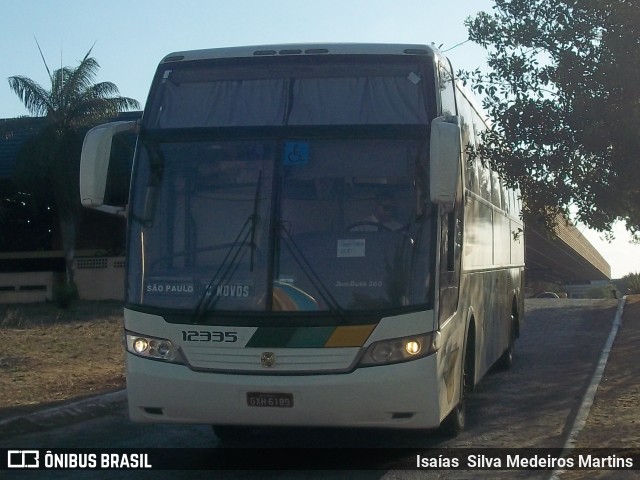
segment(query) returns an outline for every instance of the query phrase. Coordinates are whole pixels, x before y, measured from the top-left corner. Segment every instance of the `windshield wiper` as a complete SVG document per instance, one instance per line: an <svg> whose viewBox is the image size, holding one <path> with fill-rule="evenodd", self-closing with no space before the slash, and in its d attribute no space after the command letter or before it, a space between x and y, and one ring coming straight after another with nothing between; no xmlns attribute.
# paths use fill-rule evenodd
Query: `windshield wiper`
<svg viewBox="0 0 640 480"><path fill-rule="evenodd" d="M258 214L260 195L262 180L262 171L259 172L252 212L243 225L217 270L207 285L194 310L192 324L199 324L202 317L208 310L213 308L219 299L216 294L220 286L231 280L237 269L246 251L243 247L248 245L251 249L250 270L252 273L254 269L254 258L256 247L255 241L257 224L260 218ZM219 279L216 284L217 277Z"/></svg>
<svg viewBox="0 0 640 480"><path fill-rule="evenodd" d="M256 227L259 220L258 212L260 197L260 193L262 182L262 170L260 170L258 176L258 180L256 190L254 197L253 211L250 219L252 224L251 229L251 250L250 269L253 273L254 265L254 259L256 247L255 241L256 233Z"/></svg>
<svg viewBox="0 0 640 480"><path fill-rule="evenodd" d="M345 320L345 313L337 301L317 273L302 251L295 242L285 227L281 224L280 231L285 233L282 237L283 242L291 254L293 258L300 267L309 280L316 289L333 314L337 315L341 320Z"/></svg>

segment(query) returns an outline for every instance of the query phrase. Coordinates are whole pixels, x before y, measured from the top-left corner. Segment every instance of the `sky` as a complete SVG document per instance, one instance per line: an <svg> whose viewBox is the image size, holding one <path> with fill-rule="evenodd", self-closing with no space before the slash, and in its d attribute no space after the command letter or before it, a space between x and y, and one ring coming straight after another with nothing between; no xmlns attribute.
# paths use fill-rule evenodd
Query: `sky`
<svg viewBox="0 0 640 480"><path fill-rule="evenodd" d="M91 54L100 64L97 81L109 81L117 84L121 95L134 98L144 105L153 74L160 60L171 52L195 49L283 43L350 42L434 44L447 52L456 70L486 69L484 50L471 42L464 43L468 37L464 20L480 11L491 11L493 2L489 0L220 0L141 0L133 2L126 0L22 0L3 1L0 22L0 118L9 118L28 114L18 97L10 89L6 78L16 75L26 76L45 86L49 85L48 75L36 43L36 39L51 70L66 66L75 67L93 46ZM640 246L631 246L623 228L616 234L617 241L609 245L593 232L583 229L583 234L597 247L611 266L613 277L618 278L630 272L640 272Z"/></svg>

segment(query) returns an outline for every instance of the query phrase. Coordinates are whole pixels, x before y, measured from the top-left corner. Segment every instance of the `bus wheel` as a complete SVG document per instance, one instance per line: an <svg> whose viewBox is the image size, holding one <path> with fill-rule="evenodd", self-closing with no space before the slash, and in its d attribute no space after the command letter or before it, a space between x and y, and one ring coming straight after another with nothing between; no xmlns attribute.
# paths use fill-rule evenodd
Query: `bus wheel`
<svg viewBox="0 0 640 480"><path fill-rule="evenodd" d="M498 367L502 370L509 370L513 366L514 360L515 333L515 319L512 314L510 318L509 338L509 342L507 348L502 355L498 360Z"/></svg>
<svg viewBox="0 0 640 480"><path fill-rule="evenodd" d="M473 361L473 351L470 344L473 340L473 336L467 340L467 345L463 362L462 380L461 391L461 396L459 402L444 420L441 425L441 432L448 436L454 437L464 430L466 422L466 408L467 398L473 387L474 366Z"/></svg>
<svg viewBox="0 0 640 480"><path fill-rule="evenodd" d="M455 437L464 430L466 421L466 395L463 394L463 396L458 404L449 414L441 424L441 431L445 436Z"/></svg>

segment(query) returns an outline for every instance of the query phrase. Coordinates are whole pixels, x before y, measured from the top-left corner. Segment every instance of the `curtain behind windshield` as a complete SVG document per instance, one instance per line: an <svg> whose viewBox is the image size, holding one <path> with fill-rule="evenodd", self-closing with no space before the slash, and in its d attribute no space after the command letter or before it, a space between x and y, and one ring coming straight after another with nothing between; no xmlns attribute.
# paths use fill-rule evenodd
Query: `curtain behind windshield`
<svg viewBox="0 0 640 480"><path fill-rule="evenodd" d="M407 61L398 64L332 65L330 69L325 65L316 68L312 66L277 68L266 65L261 68L203 67L179 67L166 71L160 89L155 93L156 97L147 125L151 128L311 125L387 125L426 124L428 119L423 76L417 63Z"/></svg>
<svg viewBox="0 0 640 480"><path fill-rule="evenodd" d="M214 127L229 126L253 126L282 125L285 114L287 91L287 82L280 80L272 80L222 81L207 83L168 84L163 91L163 101L157 127L166 128Z"/></svg>

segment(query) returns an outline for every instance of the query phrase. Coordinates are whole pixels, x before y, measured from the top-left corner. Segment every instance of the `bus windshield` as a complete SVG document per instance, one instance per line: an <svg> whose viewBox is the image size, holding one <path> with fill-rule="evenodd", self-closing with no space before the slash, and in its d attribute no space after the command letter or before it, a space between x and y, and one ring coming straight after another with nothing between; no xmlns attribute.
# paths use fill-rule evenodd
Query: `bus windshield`
<svg viewBox="0 0 640 480"><path fill-rule="evenodd" d="M305 78L310 87L304 114L294 106L296 95L271 100L274 105L285 102L286 122L277 108L265 120L262 106L254 126L248 113L230 101L212 100L208 108L218 115L194 120L184 102L168 98L195 73L193 66L177 86L161 87L138 144L130 216L128 304L197 313L212 312L315 312L346 313L381 312L432 304L435 226L428 190L428 153L426 101L429 92L416 89L413 101L393 110L372 98L361 100L365 113L347 112L334 125L320 133L309 123L334 124L330 117L337 108L336 102L347 102L336 93L348 87L358 94L366 92L353 86L366 80L343 78L326 86L323 79ZM254 88L267 89L261 80L237 97L241 104L246 92L248 105ZM225 96L219 90L230 89L231 79L211 88L211 96ZM413 87L421 82L407 77L418 68L405 65L404 79ZM215 69L198 76L200 93ZM386 99L390 99L393 88L385 81ZM320 111L332 97L334 105L325 112ZM380 122L369 128L369 120L377 115ZM281 90L269 84L269 96ZM266 124L276 129L251 129ZM407 123L404 132L397 128L399 123ZM293 122L306 128L288 127ZM165 79L177 74L175 67ZM220 126L243 127L221 130Z"/></svg>

